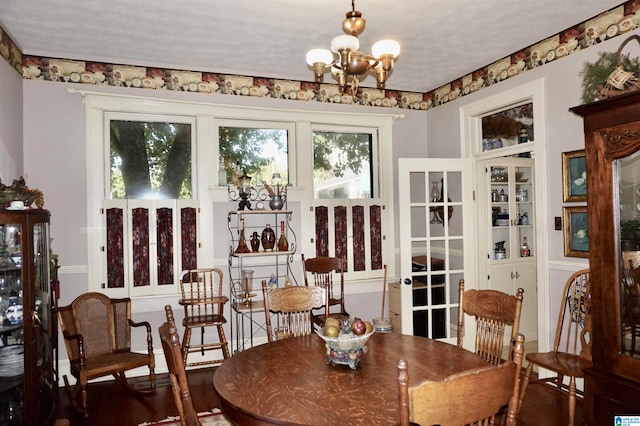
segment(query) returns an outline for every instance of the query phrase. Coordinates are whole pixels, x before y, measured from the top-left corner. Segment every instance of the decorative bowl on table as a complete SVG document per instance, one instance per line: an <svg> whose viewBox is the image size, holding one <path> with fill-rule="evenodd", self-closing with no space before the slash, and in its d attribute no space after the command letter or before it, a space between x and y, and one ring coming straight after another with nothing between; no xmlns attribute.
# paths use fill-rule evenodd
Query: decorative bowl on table
<svg viewBox="0 0 640 426"><path fill-rule="evenodd" d="M329 337L324 335L324 329L320 329L317 335L325 341L327 354L327 365L332 364L338 364L347 365L352 369L356 369L361 358L367 351L366 343L374 331L360 335L349 333L341 333L336 337Z"/></svg>

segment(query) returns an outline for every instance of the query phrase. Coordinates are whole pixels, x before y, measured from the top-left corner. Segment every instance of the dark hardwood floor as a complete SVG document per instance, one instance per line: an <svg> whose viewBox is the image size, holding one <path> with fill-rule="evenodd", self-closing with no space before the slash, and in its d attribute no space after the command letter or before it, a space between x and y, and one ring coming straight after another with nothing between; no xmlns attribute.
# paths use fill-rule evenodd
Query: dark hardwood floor
<svg viewBox="0 0 640 426"><path fill-rule="evenodd" d="M161 420L169 416L177 415L172 392L166 375L158 375L158 385L154 396L141 397L129 392L115 382L103 382L89 384L88 401L90 416L86 419L72 409L63 387L59 389L57 419L68 419L70 426L136 426L141 423ZM567 425L567 396L533 383L528 386L526 397L519 416L518 424L524 426L546 426ZM212 378L215 368L188 370L188 377L195 409L199 412L206 411L218 406L218 399L212 384ZM579 400L576 409L576 419L582 418L582 404ZM139 386L144 386L146 378L137 378L130 381Z"/></svg>

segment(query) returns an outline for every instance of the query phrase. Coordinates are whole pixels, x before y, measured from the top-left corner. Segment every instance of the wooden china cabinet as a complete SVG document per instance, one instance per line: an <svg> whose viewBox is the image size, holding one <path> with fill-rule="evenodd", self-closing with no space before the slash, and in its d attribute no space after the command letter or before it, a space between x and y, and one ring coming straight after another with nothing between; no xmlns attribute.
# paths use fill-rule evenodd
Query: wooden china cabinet
<svg viewBox="0 0 640 426"><path fill-rule="evenodd" d="M621 232L626 223L640 219L640 91L572 108L571 111L584 118L588 198L588 217L592 303L592 349L593 367L585 372L585 420L588 425L614 424L615 415L640 415L640 338L632 338L640 329L640 322L637 315L632 313L632 302L637 303L640 294L628 291L640 287L640 281L634 283L630 272L640 264L630 265L628 259L639 259L638 247L628 247Z"/></svg>
<svg viewBox="0 0 640 426"><path fill-rule="evenodd" d="M51 289L50 275L49 226L50 215L47 210L37 209L9 210L0 206L0 329L2 340L0 347L0 424L35 426L52 424L57 385L55 378L57 371L54 354L56 325L53 314L55 299Z"/></svg>

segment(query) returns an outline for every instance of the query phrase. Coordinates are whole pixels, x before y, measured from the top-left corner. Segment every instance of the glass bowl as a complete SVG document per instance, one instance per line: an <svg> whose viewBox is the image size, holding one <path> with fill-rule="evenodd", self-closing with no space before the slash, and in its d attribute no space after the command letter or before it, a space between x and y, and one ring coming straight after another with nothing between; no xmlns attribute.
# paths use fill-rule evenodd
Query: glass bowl
<svg viewBox="0 0 640 426"><path fill-rule="evenodd" d="M324 329L318 330L318 336L324 340L327 353L327 364L338 364L347 365L352 369L356 369L361 358L367 351L366 343L371 336L375 331L370 332L362 335L356 335L352 333L346 334L340 333L338 337L330 337L324 336Z"/></svg>

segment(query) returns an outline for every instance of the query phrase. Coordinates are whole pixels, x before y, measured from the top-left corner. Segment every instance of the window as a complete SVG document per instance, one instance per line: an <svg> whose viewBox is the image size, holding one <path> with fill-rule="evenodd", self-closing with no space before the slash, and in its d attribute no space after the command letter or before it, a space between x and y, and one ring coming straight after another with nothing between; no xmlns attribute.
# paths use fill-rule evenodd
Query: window
<svg viewBox="0 0 640 426"><path fill-rule="evenodd" d="M185 123L123 120L110 120L110 191L112 199L168 199L191 198L192 193L191 182L191 156L192 134L191 124Z"/></svg>
<svg viewBox="0 0 640 426"><path fill-rule="evenodd" d="M282 123L265 123L247 122L245 119L221 122L218 128L219 142L219 185L223 186L235 182L235 178L243 173L251 176L254 185L260 185L263 180L269 182L273 173L279 173L285 185L290 183L289 174L289 138L291 131L290 125L285 127Z"/></svg>
<svg viewBox="0 0 640 426"><path fill-rule="evenodd" d="M365 199L374 197L374 169L378 168L373 161L374 144L373 144L375 132L313 130L313 164L314 199Z"/></svg>
<svg viewBox="0 0 640 426"><path fill-rule="evenodd" d="M294 211L294 225L298 233L296 252L311 256L323 254L342 256L348 260L347 280L379 280L382 276L382 264L392 265L393 249L392 218L392 115L348 114L322 111L286 110L278 108L251 108L151 98L125 97L86 93L88 169L87 173L88 225L88 277L92 291L101 291L112 297L142 297L178 294L177 282L181 270L204 263L224 266L228 261L228 228L219 219L220 212L230 207L227 185L234 183L234 173L246 172L254 186L271 180L273 173L278 173L289 187L287 194L288 208ZM160 298L146 298L143 309L155 310L167 301Z"/></svg>

